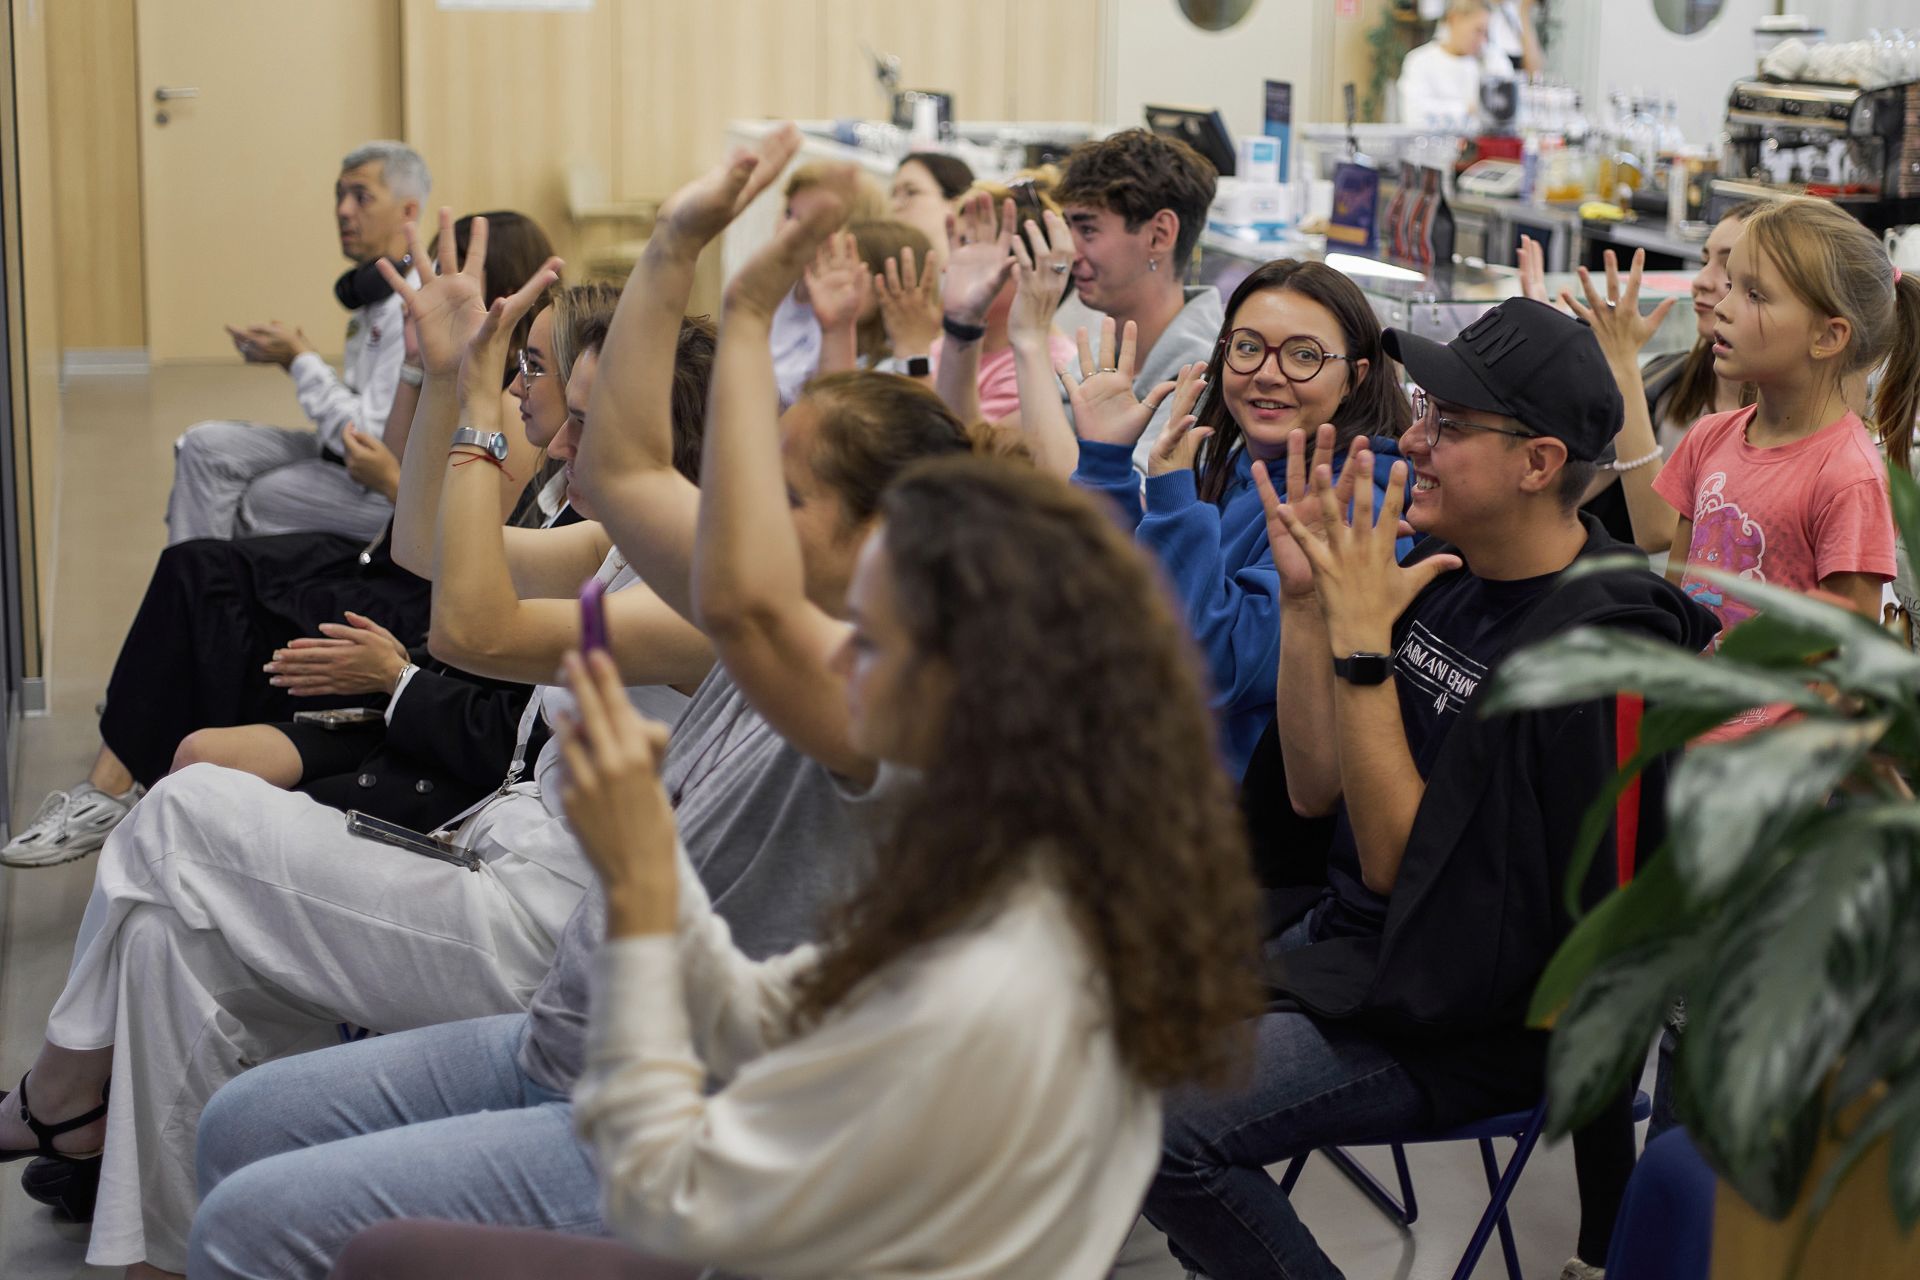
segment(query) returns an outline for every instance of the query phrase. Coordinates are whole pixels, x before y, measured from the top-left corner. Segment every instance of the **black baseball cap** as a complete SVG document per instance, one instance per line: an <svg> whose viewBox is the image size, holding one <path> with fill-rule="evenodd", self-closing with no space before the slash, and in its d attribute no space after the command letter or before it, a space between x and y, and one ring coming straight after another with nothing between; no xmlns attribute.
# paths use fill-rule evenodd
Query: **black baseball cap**
<svg viewBox="0 0 1920 1280"><path fill-rule="evenodd" d="M1465 408L1513 417L1534 433L1562 440L1572 458L1584 461L1600 460L1624 421L1624 403L1594 333L1586 323L1541 302L1515 296L1497 305L1444 345L1392 327L1383 332L1383 349L1405 367L1412 380L1436 399Z"/></svg>

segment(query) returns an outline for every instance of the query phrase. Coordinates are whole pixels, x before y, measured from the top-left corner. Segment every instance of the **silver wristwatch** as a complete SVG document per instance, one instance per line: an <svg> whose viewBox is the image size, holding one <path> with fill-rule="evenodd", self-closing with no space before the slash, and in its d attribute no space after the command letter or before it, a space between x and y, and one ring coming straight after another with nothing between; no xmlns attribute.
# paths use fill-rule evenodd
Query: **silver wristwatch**
<svg viewBox="0 0 1920 1280"><path fill-rule="evenodd" d="M507 437L501 432L482 432L472 427L461 427L453 433L450 448L468 446L480 448L498 462L504 462L508 455Z"/></svg>

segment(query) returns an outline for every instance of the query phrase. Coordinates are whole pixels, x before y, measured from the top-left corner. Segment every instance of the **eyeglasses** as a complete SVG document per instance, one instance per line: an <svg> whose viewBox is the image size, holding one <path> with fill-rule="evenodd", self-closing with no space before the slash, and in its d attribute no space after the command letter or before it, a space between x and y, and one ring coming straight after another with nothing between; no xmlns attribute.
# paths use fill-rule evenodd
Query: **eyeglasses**
<svg viewBox="0 0 1920 1280"><path fill-rule="evenodd" d="M547 375L549 371L540 368L530 362L528 350L522 347L517 354L518 366L521 378L530 387L532 382Z"/></svg>
<svg viewBox="0 0 1920 1280"><path fill-rule="evenodd" d="M1253 375L1263 368L1270 357L1277 357L1282 375L1290 382L1299 383L1309 381L1319 374L1326 362L1333 360L1349 361L1349 356L1330 352L1316 339L1305 335L1286 338L1277 346L1268 344L1262 334L1253 329L1242 328L1231 331L1226 339L1225 364L1235 373Z"/></svg>
<svg viewBox="0 0 1920 1280"><path fill-rule="evenodd" d="M1425 426L1425 440L1429 448L1437 447L1443 430L1449 428L1461 431L1477 431L1525 439L1537 438L1537 433L1483 425L1461 419L1441 416L1437 410L1437 403L1424 389L1414 388L1412 395L1412 410L1415 424Z"/></svg>

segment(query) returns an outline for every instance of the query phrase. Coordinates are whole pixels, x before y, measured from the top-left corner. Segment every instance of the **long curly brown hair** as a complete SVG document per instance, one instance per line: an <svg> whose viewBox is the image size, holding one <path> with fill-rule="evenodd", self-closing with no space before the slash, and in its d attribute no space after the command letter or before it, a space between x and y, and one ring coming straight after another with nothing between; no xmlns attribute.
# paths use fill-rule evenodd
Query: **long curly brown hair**
<svg viewBox="0 0 1920 1280"><path fill-rule="evenodd" d="M1003 459L963 457L918 462L886 491L881 512L899 611L921 655L949 665L953 693L934 767L880 845L876 874L834 915L821 962L803 982L798 1014L802 1026L817 1021L887 964L974 921L1033 869L1049 875L1069 900L1105 991L1119 1052L1136 1078L1155 1088L1184 1080L1221 1080L1240 1059L1245 1019L1258 1012L1256 891L1242 825L1218 754L1201 665L1153 568L1097 502L1065 483Z"/></svg>

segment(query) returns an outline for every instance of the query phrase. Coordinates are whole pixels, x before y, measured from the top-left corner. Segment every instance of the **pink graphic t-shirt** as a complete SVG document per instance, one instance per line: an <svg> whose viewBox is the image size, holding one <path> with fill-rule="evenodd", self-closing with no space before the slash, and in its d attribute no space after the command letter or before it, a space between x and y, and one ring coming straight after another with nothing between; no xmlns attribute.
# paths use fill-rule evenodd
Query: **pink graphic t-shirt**
<svg viewBox="0 0 1920 1280"><path fill-rule="evenodd" d="M1863 573L1891 581L1896 570L1894 526L1883 460L1860 418L1851 412L1809 436L1786 445L1760 449L1748 443L1745 432L1758 407L1704 416L1690 429L1654 483L1654 489L1693 524L1682 590L1718 615L1723 627L1713 646L1757 610L1720 585L1695 575L1693 567L1702 566L1747 579L1805 592L1835 573ZM1757 709L1728 726L1744 729L1779 718L1771 709Z"/></svg>

